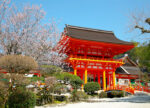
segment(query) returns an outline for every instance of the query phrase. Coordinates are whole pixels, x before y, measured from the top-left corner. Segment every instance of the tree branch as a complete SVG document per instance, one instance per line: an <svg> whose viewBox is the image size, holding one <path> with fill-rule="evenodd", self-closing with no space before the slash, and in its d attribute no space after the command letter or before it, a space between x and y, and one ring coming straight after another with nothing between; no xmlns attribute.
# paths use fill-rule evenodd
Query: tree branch
<svg viewBox="0 0 150 108"><path fill-rule="evenodd" d="M137 25L134 27L140 29L142 33L150 33L150 30L147 30L142 27L141 27Z"/></svg>

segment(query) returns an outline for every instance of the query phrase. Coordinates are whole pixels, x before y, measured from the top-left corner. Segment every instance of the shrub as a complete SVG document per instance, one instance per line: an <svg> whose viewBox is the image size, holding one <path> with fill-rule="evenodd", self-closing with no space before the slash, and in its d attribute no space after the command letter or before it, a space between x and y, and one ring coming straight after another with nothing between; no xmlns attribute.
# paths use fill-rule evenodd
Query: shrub
<svg viewBox="0 0 150 108"><path fill-rule="evenodd" d="M116 97L124 97L124 91L120 91L118 92Z"/></svg>
<svg viewBox="0 0 150 108"><path fill-rule="evenodd" d="M88 97L88 96L85 92L81 91L77 91L77 93L76 93L79 98L79 100L83 99L87 99Z"/></svg>
<svg viewBox="0 0 150 108"><path fill-rule="evenodd" d="M37 68L38 66L37 62L31 57L27 56L19 55L4 55L6 56L2 56L0 59L0 67L4 69L8 72L13 73L19 73L23 74L28 72L33 69Z"/></svg>
<svg viewBox="0 0 150 108"><path fill-rule="evenodd" d="M107 95L109 98L120 97L124 97L124 91L110 91L112 92L108 92Z"/></svg>
<svg viewBox="0 0 150 108"><path fill-rule="evenodd" d="M36 105L38 105L38 106L50 103L54 102L52 101L54 100L52 95L50 95L51 91L49 87L49 90L47 87L43 87L45 88L41 88L43 89L39 91L36 95Z"/></svg>
<svg viewBox="0 0 150 108"><path fill-rule="evenodd" d="M59 74L61 73L56 73L55 75L57 79L62 80L66 83L66 82L70 82L70 83L74 89L76 89L80 88L83 83L84 82L80 79L81 78L77 76L66 72L63 73Z"/></svg>
<svg viewBox="0 0 150 108"><path fill-rule="evenodd" d="M67 97L62 95L57 95L59 96L55 96L55 100L58 101L62 101L60 102L65 101L67 100Z"/></svg>
<svg viewBox="0 0 150 108"><path fill-rule="evenodd" d="M41 70L43 71L41 71L43 76L46 77L51 76L56 73L61 73L63 70L59 67L52 65L41 65Z"/></svg>
<svg viewBox="0 0 150 108"><path fill-rule="evenodd" d="M36 105L40 106L43 105L50 103L52 103L53 99L53 96L48 94L46 95L37 95L36 98Z"/></svg>
<svg viewBox="0 0 150 108"><path fill-rule="evenodd" d="M4 100L1 96L0 99L0 108L4 108Z"/></svg>
<svg viewBox="0 0 150 108"><path fill-rule="evenodd" d="M53 88L54 86L57 82L56 78L52 76L48 76L50 77L45 78L45 85L48 87Z"/></svg>
<svg viewBox="0 0 150 108"><path fill-rule="evenodd" d="M8 90L9 88L8 87L9 83L6 81L0 81L0 108L3 108L6 103L6 102L8 98L9 93ZM3 76L2 78L4 78ZM1 78L0 77L0 79L1 79Z"/></svg>
<svg viewBox="0 0 150 108"><path fill-rule="evenodd" d="M85 92L73 90L74 91L70 94L72 94L71 97L71 101L75 102L76 101L80 101L84 99L87 99L88 97L88 96Z"/></svg>
<svg viewBox="0 0 150 108"><path fill-rule="evenodd" d="M8 99L8 106L11 108L34 108L35 107L36 99L34 93L31 93L33 92L23 90L23 88L17 88L16 91L15 91L11 94L10 95Z"/></svg>
<svg viewBox="0 0 150 108"><path fill-rule="evenodd" d="M79 89L83 83L83 81L79 78L81 77L75 76L71 79L70 83L74 89Z"/></svg>
<svg viewBox="0 0 150 108"><path fill-rule="evenodd" d="M45 78L44 80L44 77L40 77L34 76L30 78L31 83L32 82L35 82L39 81L44 82Z"/></svg>
<svg viewBox="0 0 150 108"><path fill-rule="evenodd" d="M94 92L99 90L100 89L100 85L96 82L88 82L88 83L84 85L84 91L88 93L89 94L94 94Z"/></svg>
<svg viewBox="0 0 150 108"><path fill-rule="evenodd" d="M55 85L54 89L54 93L61 95L59 94L64 93L65 93L66 87L66 86L58 83L58 84Z"/></svg>
<svg viewBox="0 0 150 108"><path fill-rule="evenodd" d="M107 94L108 97L110 98L114 98L116 95L116 91L109 91Z"/></svg>
<svg viewBox="0 0 150 108"><path fill-rule="evenodd" d="M71 74L67 72L61 72L63 73L58 72L53 75L55 75L57 79L62 80L65 82L67 82L71 80L75 75Z"/></svg>
<svg viewBox="0 0 150 108"><path fill-rule="evenodd" d="M99 98L107 98L107 93L102 91L99 95Z"/></svg>

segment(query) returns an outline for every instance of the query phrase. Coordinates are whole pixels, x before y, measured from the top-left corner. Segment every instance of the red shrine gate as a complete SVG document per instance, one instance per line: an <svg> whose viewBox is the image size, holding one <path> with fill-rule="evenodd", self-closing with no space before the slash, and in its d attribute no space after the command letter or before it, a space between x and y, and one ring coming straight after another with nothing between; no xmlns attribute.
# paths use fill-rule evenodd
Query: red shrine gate
<svg viewBox="0 0 150 108"><path fill-rule="evenodd" d="M73 26L67 25L58 44L57 45L56 50L59 50L59 53L62 53L67 55L68 56L65 61L74 69L74 74L80 76L81 79L84 80L84 84L88 82L88 78L93 77L93 80L98 82L105 91L107 86L109 87L112 86L115 88L115 70L123 64L124 64L122 60L117 60L113 59L114 56L125 52L133 48L134 47L133 43L122 41L118 39L114 36L113 32L86 28Z"/></svg>

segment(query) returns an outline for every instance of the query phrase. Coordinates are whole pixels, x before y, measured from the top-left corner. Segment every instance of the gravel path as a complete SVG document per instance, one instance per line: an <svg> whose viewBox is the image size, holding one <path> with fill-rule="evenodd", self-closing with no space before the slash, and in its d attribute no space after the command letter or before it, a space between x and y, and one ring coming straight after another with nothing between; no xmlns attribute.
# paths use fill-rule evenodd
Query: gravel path
<svg viewBox="0 0 150 108"><path fill-rule="evenodd" d="M85 102L75 103L63 105L57 106L54 107L54 106L36 107L37 108L150 108L150 95L141 93L137 93L133 96L121 98L115 98L109 99L111 98L99 99L92 99L91 102Z"/></svg>

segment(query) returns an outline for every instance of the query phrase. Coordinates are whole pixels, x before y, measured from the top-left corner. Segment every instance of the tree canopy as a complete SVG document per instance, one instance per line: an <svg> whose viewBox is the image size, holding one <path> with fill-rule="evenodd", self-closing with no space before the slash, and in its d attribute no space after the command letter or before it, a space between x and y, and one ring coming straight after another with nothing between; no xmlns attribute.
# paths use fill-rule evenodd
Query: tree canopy
<svg viewBox="0 0 150 108"><path fill-rule="evenodd" d="M146 44L148 43L143 43L143 44L138 46L131 50L126 53L128 53L130 58L134 61L138 63L138 65L142 68L147 68L150 72L150 43Z"/></svg>
<svg viewBox="0 0 150 108"><path fill-rule="evenodd" d="M57 24L54 19L50 19L48 22L44 23L42 22L45 16L45 13L41 6L35 5L25 5L21 8L19 8L10 0L0 0L0 47L1 53L6 54L21 54L32 57L39 62L45 61L51 63L60 64L60 61L57 61L58 58L60 60L58 56L56 58L56 52L55 54L52 50L59 38L59 32L57 28Z"/></svg>

